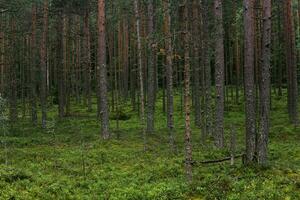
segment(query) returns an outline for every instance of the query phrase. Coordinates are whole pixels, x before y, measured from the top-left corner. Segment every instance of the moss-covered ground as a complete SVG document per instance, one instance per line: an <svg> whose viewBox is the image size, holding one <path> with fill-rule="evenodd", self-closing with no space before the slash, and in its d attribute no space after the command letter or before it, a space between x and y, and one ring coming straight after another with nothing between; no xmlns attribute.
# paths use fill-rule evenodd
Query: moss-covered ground
<svg viewBox="0 0 300 200"><path fill-rule="evenodd" d="M22 119L9 130L7 137L0 136L2 143L0 151L0 199L99 199L123 200L130 199L142 200L147 199L250 199L300 199L300 128L296 128L289 123L286 108L286 98L272 97L272 114L269 151L269 164L266 168L250 167L244 167L240 158L232 167L229 162L201 165L195 165L193 169L193 184L186 184L184 169L184 120L180 105L180 98L179 94L176 98L175 127L178 154L174 154L170 151L168 132L166 128L166 116L162 113L161 95L157 104L155 121L156 127L156 132L148 137L148 152L143 152L143 142L139 122L139 118L129 105L124 103L120 106L122 110L130 119L119 122L120 130L116 131L116 121L111 119L111 128L114 134L112 139L108 141L101 140L99 123L96 119L96 106L93 112L87 113L85 107L73 104L71 116L62 121L57 120L57 110L55 106L49 108L49 123L47 131L31 125L28 118ZM213 147L213 143L210 139L205 146L201 145L199 129L193 126L193 158L198 161L217 159L229 156L228 149L231 125L236 127L238 136L237 143L237 153L244 153L244 104L227 103L226 107L225 130L227 147L223 150L218 150Z"/></svg>

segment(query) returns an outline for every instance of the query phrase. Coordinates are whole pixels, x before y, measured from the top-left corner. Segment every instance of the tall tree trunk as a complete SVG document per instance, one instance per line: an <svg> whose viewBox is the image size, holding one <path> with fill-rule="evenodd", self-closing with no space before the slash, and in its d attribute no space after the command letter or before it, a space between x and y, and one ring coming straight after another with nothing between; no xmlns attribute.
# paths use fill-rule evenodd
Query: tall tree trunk
<svg viewBox="0 0 300 200"><path fill-rule="evenodd" d="M48 25L48 0L44 0L43 17L43 29L41 45L40 50L40 64L41 76L40 95L41 100L42 118L42 127L45 128L46 128L47 113L47 82L46 78L47 74L47 59L46 61L47 55L47 45Z"/></svg>
<svg viewBox="0 0 300 200"><path fill-rule="evenodd" d="M123 95L125 100L127 100L128 95L129 75L129 33L128 20L126 15L126 17L123 21L124 40L123 55L123 62L124 67L123 72L124 92Z"/></svg>
<svg viewBox="0 0 300 200"><path fill-rule="evenodd" d="M76 54L75 67L75 75L76 79L75 88L76 98L76 102L78 105L81 101L81 73L82 69L81 66L81 62L83 62L87 61L85 59L81 60L81 39L80 34L79 34L81 29L80 22L80 17L76 17L76 30L78 33L76 34L75 49ZM83 44L83 48L88 48L88 46L86 47L85 45L89 45L84 42ZM85 34L90 34L85 32L84 33L84 39L85 40L87 35ZM84 26L86 25L86 21L84 21ZM85 50L84 53L88 54L87 50L86 52ZM85 63L83 63L83 66L86 67ZM86 41L89 42L89 41L90 40ZM86 17L85 15L84 17ZM84 72L86 72L85 70Z"/></svg>
<svg viewBox="0 0 300 200"><path fill-rule="evenodd" d="M169 130L170 141L171 149L175 150L174 149L175 142L174 133L174 120L173 113L174 115L173 88L173 69L172 52L173 54L172 47L172 42L171 25L170 4L169 0L164 0L163 4L164 4L164 29L166 40L165 38L166 54L166 67L167 97L167 126Z"/></svg>
<svg viewBox="0 0 300 200"><path fill-rule="evenodd" d="M155 68L154 64L155 60L155 51L156 45L154 39L154 17L153 4L153 0L148 0L148 51L149 49L148 56L148 79L147 90L148 88L147 94L148 96L147 101L148 99L147 106L147 132L150 133L154 131L154 123L155 103Z"/></svg>
<svg viewBox="0 0 300 200"><path fill-rule="evenodd" d="M64 82L64 76L65 70L64 72L63 53L63 39L64 27L63 23L64 17L63 11L60 11L57 21L57 47L56 49L57 53L56 58L57 56L57 63L56 70L57 74L58 94L58 106L59 118L61 119L64 117L65 113L64 104L65 106L64 95L65 92L64 89L65 80Z"/></svg>
<svg viewBox="0 0 300 200"><path fill-rule="evenodd" d="M4 71L5 67L5 38L4 27L5 29L4 20L5 20L4 13L1 13L0 26L0 93L3 94L5 90L4 83L4 79L5 75Z"/></svg>
<svg viewBox="0 0 300 200"><path fill-rule="evenodd" d="M216 92L216 118L215 120L216 126L214 138L215 138L215 144L218 148L222 148L224 145L224 82L225 73L224 58L224 45L223 41L224 39L223 20L222 1L220 0L214 0L216 27L215 33L216 31L215 51L216 57L215 70Z"/></svg>
<svg viewBox="0 0 300 200"><path fill-rule="evenodd" d="M277 65L277 75L276 79L277 79L276 83L278 91L278 96L281 97L282 95L282 85L283 67L284 59L282 55L283 54L282 52L281 43L284 39L284 34L282 30L283 24L284 13L282 11L282 2L278 1L276 4L277 20L276 18L277 30L277 39L276 56L277 60L278 58Z"/></svg>
<svg viewBox="0 0 300 200"><path fill-rule="evenodd" d="M245 95L246 123L246 164L249 164L253 162L255 150L256 126L255 103L255 95L254 72L254 44L255 40L254 31L254 6L255 0L244 0L244 25L245 37L244 52L245 56L244 65L244 73Z"/></svg>
<svg viewBox="0 0 300 200"><path fill-rule="evenodd" d="M36 40L36 36L37 16L37 12L36 5L33 5L32 8L32 14L31 41L31 64L30 73L30 77L31 101L31 119L32 121L36 126L37 122L37 104L36 100L37 98L37 94L36 87L37 87L36 83L36 79L37 61L37 53L36 49L37 49Z"/></svg>
<svg viewBox="0 0 300 200"><path fill-rule="evenodd" d="M298 107L297 103L298 95L297 72L296 56L295 37L293 21L292 14L292 1L290 0L285 0L283 4L284 12L284 29L285 47L286 57L288 89L288 111L290 120L293 124L297 125L298 123Z"/></svg>
<svg viewBox="0 0 300 200"><path fill-rule="evenodd" d="M193 0L193 7L192 11L193 19L193 43L193 51L194 57L193 61L194 75L193 73L194 80L193 89L193 93L194 99L193 97L194 102L195 118L195 125L200 128L201 126L201 117L200 92L200 54L199 50L200 46L200 36L199 29L200 31L199 23L200 25L199 12L199 3L197 0Z"/></svg>
<svg viewBox="0 0 300 200"><path fill-rule="evenodd" d="M262 47L262 60L261 79L260 84L261 82L260 91L260 127L258 141L258 162L263 165L265 165L267 161L267 150L269 130L269 124L270 118L269 120L270 106L270 74L271 52L271 0L263 0L263 24Z"/></svg>
<svg viewBox="0 0 300 200"><path fill-rule="evenodd" d="M91 112L92 108L91 89L91 65L90 40L89 16L89 12L88 8L86 8L84 18L84 61L84 77L85 97L86 99L85 100L87 103L88 111Z"/></svg>
<svg viewBox="0 0 300 200"><path fill-rule="evenodd" d="M63 88L64 93L63 94L63 98L65 109L65 116L69 116L70 114L70 103L69 84L69 64L68 47L69 23L69 16L65 13L63 16L63 68L64 74L63 79L64 83Z"/></svg>
<svg viewBox="0 0 300 200"><path fill-rule="evenodd" d="M144 86L143 69L142 50L140 24L140 20L139 7L138 0L134 0L134 5L136 21L137 40L138 52L138 64L140 91L140 115L143 134L144 146L144 150L146 150L146 140L145 123L145 113L144 108L145 110L144 101Z"/></svg>
<svg viewBox="0 0 300 200"><path fill-rule="evenodd" d="M109 127L109 113L108 106L107 85L107 75L106 54L106 48L105 21L105 0L98 0L98 54L98 65L100 89L100 95L101 93L100 100L100 107L101 130L103 139L108 139L110 138Z"/></svg>
<svg viewBox="0 0 300 200"><path fill-rule="evenodd" d="M17 71L16 62L17 56L16 58L17 52L16 29L16 20L14 15L10 20L10 27L11 35L10 40L11 38L10 45L10 49L9 66L9 90L10 88L9 95L9 118L12 123L17 121L18 114L17 103Z"/></svg>
<svg viewBox="0 0 300 200"><path fill-rule="evenodd" d="M211 68L209 54L210 39L209 38L209 18L208 14L209 6L209 2L208 0L204 0L202 3L202 16L203 20L202 27L203 40L202 49L203 68L204 72L204 80L204 88L205 92L204 96L204 112L202 130L202 134L201 139L203 144L205 144L206 139L207 135L210 135L212 130L212 118L211 109L212 111L211 104Z"/></svg>
<svg viewBox="0 0 300 200"><path fill-rule="evenodd" d="M191 130L190 113L191 115L190 106L190 43L189 22L189 2L191 1L185 1L183 17L184 19L184 25L183 29L184 35L184 99L185 121L185 160L186 175L189 182L193 181L192 180L192 151L191 134Z"/></svg>
<svg viewBox="0 0 300 200"><path fill-rule="evenodd" d="M239 97L240 77L240 46L239 42L240 40L238 32L238 24L237 19L238 21L237 10L237 4L236 0L234 0L233 3L233 11L234 19L233 17L234 23L234 37L235 35L234 42L234 48L233 46L234 52L235 62L236 78L236 95L235 99L236 103L239 103Z"/></svg>

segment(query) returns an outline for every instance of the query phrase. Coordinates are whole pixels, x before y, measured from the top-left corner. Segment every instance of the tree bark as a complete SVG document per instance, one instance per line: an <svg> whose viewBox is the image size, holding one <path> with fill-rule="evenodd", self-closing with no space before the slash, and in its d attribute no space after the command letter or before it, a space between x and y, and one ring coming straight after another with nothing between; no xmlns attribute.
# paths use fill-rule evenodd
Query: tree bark
<svg viewBox="0 0 300 200"><path fill-rule="evenodd" d="M47 45L48 25L48 0L44 0L43 17L43 29L41 45L40 50L40 64L41 76L40 95L41 100L42 118L42 128L46 128L47 112L47 79L46 81L47 73Z"/></svg>
<svg viewBox="0 0 300 200"><path fill-rule="evenodd" d="M270 74L271 52L271 13L271 0L263 0L263 24L262 47L262 60L261 79L260 84L261 82L260 91L260 128L258 138L258 163L264 165L267 163L267 152L268 142L270 114Z"/></svg>
<svg viewBox="0 0 300 200"><path fill-rule="evenodd" d="M37 122L37 104L36 102L37 98L37 94L36 87L37 87L36 83L36 79L37 61L37 50L36 52L37 47L36 42L37 14L37 10L36 5L33 5L32 8L32 18L31 37L31 61L30 76L30 80L31 100L31 120L36 126Z"/></svg>
<svg viewBox="0 0 300 200"><path fill-rule="evenodd" d="M4 13L1 13L0 26L0 92L3 96L4 90L5 92L4 82L5 72L4 74L5 64L5 39L4 26L5 28L4 21Z"/></svg>
<svg viewBox="0 0 300 200"><path fill-rule="evenodd" d="M148 95L147 102L148 100L147 107L147 132L151 134L154 130L154 126L155 100L155 68L154 64L155 60L155 51L156 45L154 39L154 19L153 0L148 0L148 52L148 77L147 90L148 88L147 95Z"/></svg>
<svg viewBox="0 0 300 200"><path fill-rule="evenodd" d="M57 64L56 68L57 76L58 96L58 106L59 118L61 119L63 118L65 114L64 105L65 105L64 100L64 83L65 85L64 78L64 70L63 65L64 67L63 60L63 31L64 33L63 23L64 15L62 11L59 11L57 25L57 45L56 52Z"/></svg>
<svg viewBox="0 0 300 200"><path fill-rule="evenodd" d="M188 181L191 182L192 180L192 151L191 134L191 130L190 113L191 115L190 106L190 43L189 22L189 1L187 0L185 1L183 17L184 19L184 25L183 29L184 35L184 99L185 121L185 155L186 163L185 161L186 174Z"/></svg>
<svg viewBox="0 0 300 200"><path fill-rule="evenodd" d="M10 40L11 38L10 45L10 52L11 56L9 58L9 84L9 88L10 90L8 94L9 96L9 119L12 123L16 122L18 117L17 100L17 69L16 65L17 53L16 31L16 20L14 15L10 20L10 27L11 35Z"/></svg>
<svg viewBox="0 0 300 200"><path fill-rule="evenodd" d="M215 140L215 143L216 147L221 148L224 146L224 92L225 92L224 88L225 78L224 80L225 75L224 50L224 44L223 40L224 40L223 17L222 1L220 0L215 0L214 2L215 14L216 31L215 50L215 57L216 55L215 62L215 70L216 92L216 112L215 119L216 127L214 136Z"/></svg>
<svg viewBox="0 0 300 200"><path fill-rule="evenodd" d="M202 0L202 16L203 20L202 29L203 38L202 51L203 67L202 67L204 71L204 88L205 92L204 97L204 112L202 130L201 139L203 144L206 144L205 143L207 136L211 134L212 128L211 99L211 68L209 54L210 39L209 38L209 18L207 10L209 10L209 2L208 0L204 0L203 2Z"/></svg>
<svg viewBox="0 0 300 200"><path fill-rule="evenodd" d="M165 31L164 29L166 40L165 38L166 54L166 67L167 97L167 125L169 132L171 149L174 150L175 143L174 130L174 116L173 118L174 112L173 91L173 67L172 52L173 54L172 45L171 22L170 8L170 4L169 0L164 0L163 4L164 6L164 23Z"/></svg>
<svg viewBox="0 0 300 200"><path fill-rule="evenodd" d="M84 82L85 94L85 100L87 103L87 107L89 112L93 111L92 110L92 106L91 89L91 60L90 39L89 16L89 12L88 8L86 8L84 16L84 59L84 78L85 84Z"/></svg>
<svg viewBox="0 0 300 200"><path fill-rule="evenodd" d="M199 129L201 126L201 111L200 96L201 98L200 89L201 91L200 84L200 34L200 30L199 23L200 25L199 12L199 4L197 0L193 0L193 7L192 11L193 19L193 42L194 40L193 47L193 51L194 57L193 61L194 75L193 73L194 80L193 89L193 93L194 99L193 97L194 102L195 118L195 124Z"/></svg>
<svg viewBox="0 0 300 200"><path fill-rule="evenodd" d="M286 63L287 68L288 94L288 110L290 121L295 125L299 124L298 123L298 107L297 103L298 97L297 71L296 56L295 37L293 21L292 14L292 1L290 0L285 0L283 4L284 12L284 35L285 41Z"/></svg>
<svg viewBox="0 0 300 200"><path fill-rule="evenodd" d="M140 109L141 125L143 130L144 150L146 150L146 138L145 123L145 117L144 94L144 84L143 71L142 48L141 40L140 27L140 20L139 7L138 0L135 0L134 3L135 14L136 20L137 41L138 50L137 48L138 57L138 64L140 91Z"/></svg>
<svg viewBox="0 0 300 200"><path fill-rule="evenodd" d="M99 87L101 96L100 97L100 108L101 130L103 139L108 139L110 138L109 127L109 115L108 106L107 85L107 75L106 54L106 47L105 20L105 0L98 0L98 61L99 81L100 85Z"/></svg>
<svg viewBox="0 0 300 200"><path fill-rule="evenodd" d="M255 103L255 95L254 72L254 44L255 40L254 31L254 6L255 0L244 0L244 29L245 33L244 56L244 72L245 96L246 122L246 164L251 164L254 160L255 149L256 127Z"/></svg>

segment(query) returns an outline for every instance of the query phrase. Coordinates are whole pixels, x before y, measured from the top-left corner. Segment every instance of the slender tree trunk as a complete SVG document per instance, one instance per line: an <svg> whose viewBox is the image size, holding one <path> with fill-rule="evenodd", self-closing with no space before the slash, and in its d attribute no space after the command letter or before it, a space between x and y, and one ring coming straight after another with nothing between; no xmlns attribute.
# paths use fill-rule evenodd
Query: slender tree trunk
<svg viewBox="0 0 300 200"><path fill-rule="evenodd" d="M294 32L294 28L292 14L292 1L290 0L285 0L283 4L284 12L284 32L286 57L288 89L288 111L290 120L293 124L297 125L298 123L298 107L297 103L298 95L297 71L296 56L295 37Z"/></svg>
<svg viewBox="0 0 300 200"><path fill-rule="evenodd" d="M75 67L75 75L76 79L75 88L76 98L76 102L78 105L81 101L81 70L82 72L81 64L81 38L79 33L81 29L80 24L80 18L78 17L76 17L76 30L78 33L76 34L75 49L76 54ZM85 43L85 42L89 42L89 39L85 38L88 36L86 34L89 34L89 32L87 33L84 30L84 40L86 39L88 40L83 42L84 53L88 54L88 50L84 49L90 47L88 46L84 46L89 44ZM85 18L84 21L84 28L86 28L86 23L89 23L85 21L87 19ZM85 64L87 63L83 63L84 68L86 69L87 66ZM87 60L83 59L82 61L84 62ZM84 78L86 78L85 75ZM86 72L85 70L84 73ZM85 54L84 56L86 56ZM87 57L86 59L88 59ZM86 86L85 84L84 86ZM89 29L89 26L88 27Z"/></svg>
<svg viewBox="0 0 300 200"><path fill-rule="evenodd" d="M92 107L91 90L91 57L90 43L90 39L89 16L89 12L88 8L86 8L84 18L84 41L84 67L85 92L85 96L87 104L88 110L90 112L92 111Z"/></svg>
<svg viewBox="0 0 300 200"><path fill-rule="evenodd" d="M193 7L192 11L193 19L193 48L194 60L193 58L194 67L193 65L194 71L193 69L194 73L193 75L194 79L193 89L195 117L195 124L199 129L201 126L201 111L200 96L201 98L200 91L200 51L200 30L199 23L200 25L199 12L199 1L195 0L193 0Z"/></svg>
<svg viewBox="0 0 300 200"><path fill-rule="evenodd" d="M153 0L148 0L148 51L149 49L148 56L148 79L147 90L148 88L147 94L148 96L147 101L148 99L147 108L147 132L151 134L154 130L154 123L155 103L155 68L154 64L155 60L155 51L156 45L154 39L154 21Z"/></svg>
<svg viewBox="0 0 300 200"><path fill-rule="evenodd" d="M163 5L164 3L164 25L165 29L164 29L166 40L165 38L166 54L166 67L167 97L167 126L169 130L170 141L171 149L174 150L175 141L174 134L174 118L173 116L174 112L173 91L173 67L172 52L173 54L172 45L171 22L170 8L170 4L169 0L164 0Z"/></svg>
<svg viewBox="0 0 300 200"><path fill-rule="evenodd" d="M4 20L4 13L1 14L0 25L0 92L3 96L4 90L5 92L4 82L5 72L4 74L5 64L5 38L4 27L5 29Z"/></svg>
<svg viewBox="0 0 300 200"><path fill-rule="evenodd" d="M123 57L123 64L124 66L123 73L124 79L123 77L124 87L124 91L123 95L125 100L127 100L128 94L129 76L129 30L127 16L126 17L123 21L124 40Z"/></svg>
<svg viewBox="0 0 300 200"><path fill-rule="evenodd" d="M63 11L60 11L57 24L57 46L56 51L57 49L57 56L56 54L57 60L57 64L56 68L57 74L58 94L58 107L59 117L61 120L64 116L65 114L64 104L65 106L64 95L65 92L64 89L65 80L64 82L64 76L65 70L64 72L63 53L63 37L64 27L63 23L64 17Z"/></svg>
<svg viewBox="0 0 300 200"><path fill-rule="evenodd" d="M137 40L138 52L138 65L140 89L140 113L141 123L143 131L144 149L145 151L146 149L146 138L145 123L145 113L144 108L145 110L144 101L144 84L143 73L142 49L141 41L140 26L140 21L139 6L138 1L140 0L134 0L134 4L136 21Z"/></svg>
<svg viewBox="0 0 300 200"><path fill-rule="evenodd" d="M100 98L101 114L100 112L101 124L101 130L103 139L108 139L110 138L109 127L109 113L108 106L107 85L107 75L106 54L106 41L105 36L106 38L105 29L105 0L98 0L98 69L100 76L99 75L100 90L100 94L101 94Z"/></svg>
<svg viewBox="0 0 300 200"><path fill-rule="evenodd" d="M37 10L35 5L33 5L32 8L32 17L31 44L31 64L30 73L30 77L31 101L31 119L32 121L36 126L37 122L37 104L36 99L37 101L36 80L37 60L37 53L36 36Z"/></svg>
<svg viewBox="0 0 300 200"><path fill-rule="evenodd" d="M260 127L258 141L258 160L259 164L265 165L267 161L267 149L268 143L269 127L270 103L270 75L271 53L271 0L263 0L263 25L262 48L262 60L261 79L260 84L261 82L260 91Z"/></svg>
<svg viewBox="0 0 300 200"><path fill-rule="evenodd" d="M283 35L282 26L283 22L284 14L282 11L282 4L281 2L277 2L276 11L278 13L277 16L277 33L277 38L278 46L276 49L278 61L277 74L278 74L277 78L278 96L281 97L282 95L282 85L283 67L283 60L281 47L280 42L283 41Z"/></svg>
<svg viewBox="0 0 300 200"><path fill-rule="evenodd" d="M65 116L69 116L70 114L70 107L69 81L69 62L68 57L69 59L68 52L68 44L69 22L69 18L67 14L65 13L63 16L63 72L64 70L63 76L64 74L63 79L64 84L63 87L63 100L65 108Z"/></svg>
<svg viewBox="0 0 300 200"><path fill-rule="evenodd" d="M224 39L223 20L222 1L220 0L215 0L215 4L214 5L215 7L216 33L215 49L216 53L215 73L216 89L216 117L215 121L216 125L215 133L214 138L215 136L215 144L218 148L222 148L224 145L224 91L225 93L224 86L225 81L224 78L225 71L224 60L224 45L223 41Z"/></svg>
<svg viewBox="0 0 300 200"><path fill-rule="evenodd" d="M16 32L16 20L14 15L10 20L11 37L9 38L11 39L10 44L10 53L11 53L9 61L10 66L9 67L9 90L10 88L9 95L9 118L12 123L16 122L18 117L17 100L17 71L16 62L17 56L16 58L17 52Z"/></svg>
<svg viewBox="0 0 300 200"><path fill-rule="evenodd" d="M233 3L234 27L234 37L235 35L234 42L234 48L233 46L234 52L235 62L236 78L236 95L235 99L236 103L239 103L239 97L240 99L239 95L240 79L240 49L238 29L237 14L237 4L236 0L234 0Z"/></svg>
<svg viewBox="0 0 300 200"><path fill-rule="evenodd" d="M183 29L184 33L184 62L185 60L184 67L184 99L185 121L185 160L186 175L189 182L193 181L192 180L192 151L191 134L191 130L190 113L191 115L190 106L190 43L189 22L189 1L185 1L183 17L184 19L184 25Z"/></svg>
<svg viewBox="0 0 300 200"><path fill-rule="evenodd" d="M48 0L44 0L43 17L43 29L41 45L40 50L40 65L41 75L40 96L41 100L42 118L42 127L45 128L46 128L47 113L47 82L46 78L47 74L47 59L46 61L47 55L47 45L48 25Z"/></svg>
<svg viewBox="0 0 300 200"><path fill-rule="evenodd" d="M203 20L202 29L203 38L202 51L203 67L205 76L204 85L205 94L204 95L204 112L202 129L202 133L201 140L202 138L202 143L205 144L206 139L207 135L210 135L212 130L212 118L211 109L212 111L211 104L211 70L209 54L209 24L209 18L207 10L209 10L209 2L208 0L204 0L202 3L202 16Z"/></svg>
<svg viewBox="0 0 300 200"><path fill-rule="evenodd" d="M249 164L253 162L255 150L256 126L255 103L255 95L254 72L254 44L255 40L254 31L254 6L255 0L244 0L244 25L245 37L244 52L245 56L244 65L244 72L245 74L244 79L245 89L245 93L246 121L246 164Z"/></svg>

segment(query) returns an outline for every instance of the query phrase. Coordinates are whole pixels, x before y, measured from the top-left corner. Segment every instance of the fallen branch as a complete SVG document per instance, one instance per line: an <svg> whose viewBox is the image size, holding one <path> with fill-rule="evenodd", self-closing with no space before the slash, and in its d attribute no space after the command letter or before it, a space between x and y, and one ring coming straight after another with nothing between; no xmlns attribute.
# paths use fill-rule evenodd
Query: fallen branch
<svg viewBox="0 0 300 200"><path fill-rule="evenodd" d="M231 160L232 157L226 157L226 158L215 160L201 161L197 162L200 164L206 164L217 163ZM241 155L237 155L232 158L236 158L234 159L238 158L241 158L245 155L243 154L239 154Z"/></svg>
<svg viewBox="0 0 300 200"><path fill-rule="evenodd" d="M8 9L3 9L5 10L0 10L0 13L3 13L8 12Z"/></svg>
<svg viewBox="0 0 300 200"><path fill-rule="evenodd" d="M215 160L199 161L191 161L192 166L193 165L200 164L209 164L218 163L222 162L229 161L233 158L231 157L228 157L224 158ZM244 156L244 154L239 154L241 155L237 155L233 157L234 159L239 158L243 158ZM187 161L183 161L186 163L187 163Z"/></svg>

